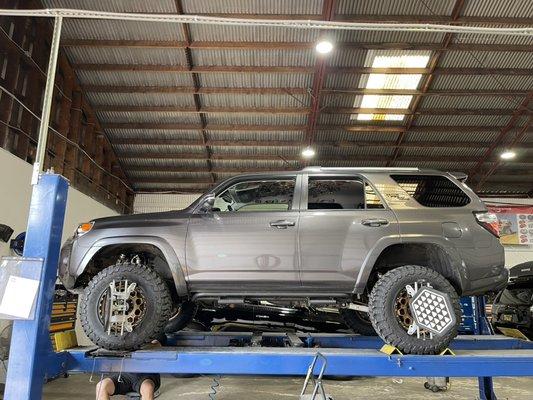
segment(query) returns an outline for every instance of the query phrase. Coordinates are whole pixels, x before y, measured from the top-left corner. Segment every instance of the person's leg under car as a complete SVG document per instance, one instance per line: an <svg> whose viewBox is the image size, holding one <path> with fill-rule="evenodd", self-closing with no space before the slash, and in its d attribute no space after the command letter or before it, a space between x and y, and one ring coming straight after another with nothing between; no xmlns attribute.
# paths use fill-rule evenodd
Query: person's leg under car
<svg viewBox="0 0 533 400"><path fill-rule="evenodd" d="M150 379L145 379L141 384L139 391L142 400L153 400L154 398L155 387L155 383Z"/></svg>
<svg viewBox="0 0 533 400"><path fill-rule="evenodd" d="M115 390L115 386L113 380L109 378L106 378L97 383L96 388L96 400L110 400L110 397L114 394Z"/></svg>

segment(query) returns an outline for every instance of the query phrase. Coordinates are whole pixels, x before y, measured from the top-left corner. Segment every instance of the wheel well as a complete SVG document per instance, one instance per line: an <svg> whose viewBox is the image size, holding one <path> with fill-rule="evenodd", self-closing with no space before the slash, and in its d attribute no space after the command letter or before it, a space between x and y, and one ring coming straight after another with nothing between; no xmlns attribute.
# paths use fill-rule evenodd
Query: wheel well
<svg viewBox="0 0 533 400"><path fill-rule="evenodd" d="M166 258L160 249L155 245L140 243L129 243L123 244L109 245L101 248L92 258L86 266L84 272L76 279L75 287L85 287L90 280L99 272L103 269L115 264L123 254L126 260L130 260L137 255L141 258L142 263L154 269L167 283L173 297L177 297L176 288L174 283L173 276Z"/></svg>
<svg viewBox="0 0 533 400"><path fill-rule="evenodd" d="M384 249L376 261L370 277L367 284L367 290L370 291L380 275L385 273L395 268L405 265L419 265L432 269L445 277L452 285L459 294L462 292L461 281L458 271L453 267L449 256L441 246L435 244L425 243L406 243L392 245Z"/></svg>

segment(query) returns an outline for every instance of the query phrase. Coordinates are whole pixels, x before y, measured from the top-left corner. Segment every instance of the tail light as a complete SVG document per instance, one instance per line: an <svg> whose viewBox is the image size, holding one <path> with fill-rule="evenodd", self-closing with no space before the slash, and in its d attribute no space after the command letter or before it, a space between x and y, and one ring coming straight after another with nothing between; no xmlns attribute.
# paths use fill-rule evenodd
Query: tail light
<svg viewBox="0 0 533 400"><path fill-rule="evenodd" d="M499 225L498 220L496 214L489 212L474 212L474 215L479 225L480 225L492 234L498 238L500 237L499 232Z"/></svg>

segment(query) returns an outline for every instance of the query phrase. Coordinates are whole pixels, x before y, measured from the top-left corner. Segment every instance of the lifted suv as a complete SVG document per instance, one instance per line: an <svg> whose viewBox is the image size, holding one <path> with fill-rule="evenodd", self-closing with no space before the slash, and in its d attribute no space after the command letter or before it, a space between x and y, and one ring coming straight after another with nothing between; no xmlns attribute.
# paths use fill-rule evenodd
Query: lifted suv
<svg viewBox="0 0 533 400"><path fill-rule="evenodd" d="M232 304L246 302L269 302L276 305L326 306L338 310L349 326L359 333L369 332L370 324L383 339L406 353L435 353L445 348L455 335L460 316L459 295L474 295L501 289L507 282L503 248L499 243L497 219L462 181L467 176L409 168L332 168L310 167L300 171L242 175L225 180L184 210L98 219L81 225L61 251L60 276L67 289L83 293L80 317L84 330L93 342L108 349L134 349L161 334L168 323L175 329L183 327L193 315L197 303Z"/></svg>

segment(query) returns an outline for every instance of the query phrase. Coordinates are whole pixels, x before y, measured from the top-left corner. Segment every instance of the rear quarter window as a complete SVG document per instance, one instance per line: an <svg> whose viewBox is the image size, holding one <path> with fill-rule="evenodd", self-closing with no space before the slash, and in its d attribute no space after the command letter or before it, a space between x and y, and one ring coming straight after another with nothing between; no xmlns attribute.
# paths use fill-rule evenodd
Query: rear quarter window
<svg viewBox="0 0 533 400"><path fill-rule="evenodd" d="M461 207L470 203L470 198L463 190L447 177L436 175L391 175L391 178L404 190L420 204L426 207L436 208L445 207Z"/></svg>

